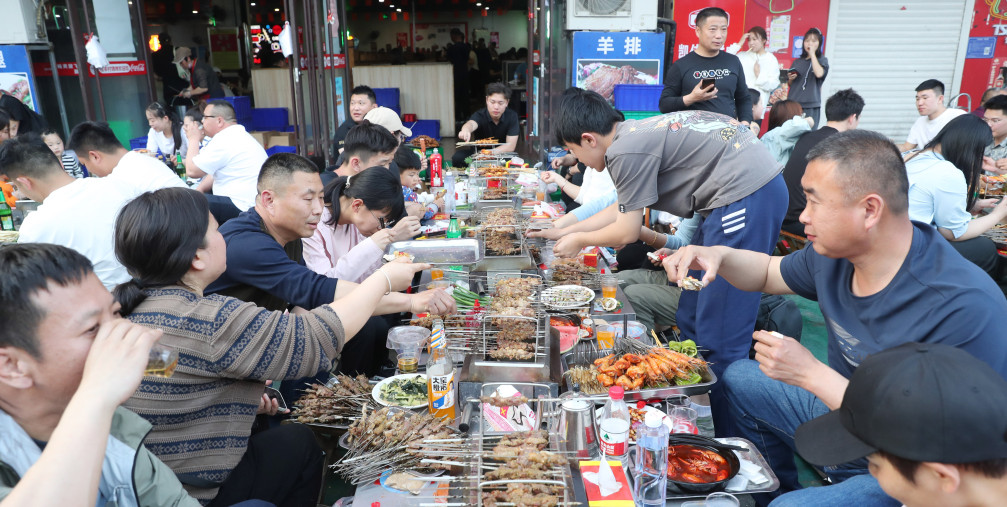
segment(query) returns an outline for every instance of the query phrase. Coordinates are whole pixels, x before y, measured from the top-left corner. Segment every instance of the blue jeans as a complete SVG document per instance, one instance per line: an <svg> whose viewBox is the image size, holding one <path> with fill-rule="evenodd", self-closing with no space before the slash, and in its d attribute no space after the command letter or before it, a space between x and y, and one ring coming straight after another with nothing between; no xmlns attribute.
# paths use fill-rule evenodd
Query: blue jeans
<svg viewBox="0 0 1007 507"><path fill-rule="evenodd" d="M734 287L721 277L717 278L701 291L682 291L676 317L683 338L693 339L705 350L704 358L711 363L711 369L719 378L731 362L748 357L761 297L760 292L746 292ZM705 246L719 245L771 254L779 237L780 227L788 207L789 196L782 174L776 177L751 194L735 202L713 210L701 223L690 244ZM733 434L722 387L714 385L710 397L714 424L719 437ZM689 275L702 279L702 271L692 270Z"/></svg>
<svg viewBox="0 0 1007 507"><path fill-rule="evenodd" d="M859 505L900 507L901 503L887 496L869 473L864 459L822 469L834 484L830 486L801 489L793 456L795 451L794 434L797 427L810 420L829 412L828 407L811 393L801 388L768 378L759 368L758 362L746 359L734 363L728 367L722 379L729 409L738 435L754 443L782 483L779 490L768 495L756 495L758 504L765 505L774 497L772 506L838 506Z"/></svg>

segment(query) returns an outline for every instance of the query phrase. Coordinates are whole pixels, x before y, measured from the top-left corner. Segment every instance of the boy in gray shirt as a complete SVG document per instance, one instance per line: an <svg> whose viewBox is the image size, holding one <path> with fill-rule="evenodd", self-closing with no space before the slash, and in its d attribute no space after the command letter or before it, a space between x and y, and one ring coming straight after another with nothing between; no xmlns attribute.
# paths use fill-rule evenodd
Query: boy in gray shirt
<svg viewBox="0 0 1007 507"><path fill-rule="evenodd" d="M558 256L572 256L585 246L622 246L640 239L643 209L648 207L687 218L698 212L703 219L691 243L699 246L724 245L772 254L787 207L788 195L779 164L748 127L728 116L706 111L680 111L637 121L626 121L596 92L572 88L565 91L555 126L555 138L588 166L600 170L608 168L618 192L618 203L570 228L574 232L559 239L554 250ZM695 339L708 352L706 358L718 376L734 360L747 358L761 294L739 290L719 278L700 291L684 291L678 309L678 325L685 338ZM725 407L721 402L718 388L710 392L718 434L729 430ZM701 280L698 269L689 274Z"/></svg>

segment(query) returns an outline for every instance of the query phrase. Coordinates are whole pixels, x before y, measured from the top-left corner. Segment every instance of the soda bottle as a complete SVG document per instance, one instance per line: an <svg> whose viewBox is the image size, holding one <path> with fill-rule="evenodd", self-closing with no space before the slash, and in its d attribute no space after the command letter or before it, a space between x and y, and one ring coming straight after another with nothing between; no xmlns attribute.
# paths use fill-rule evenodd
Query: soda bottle
<svg viewBox="0 0 1007 507"><path fill-rule="evenodd" d="M609 399L604 407L600 423L600 444L601 450L606 459L611 458L621 461L625 458L631 420L628 407L624 400L624 389L620 386L612 386L609 390Z"/></svg>
<svg viewBox="0 0 1007 507"><path fill-rule="evenodd" d="M428 352L432 353L434 348L439 348L446 347L445 333L442 319L433 319L431 328L430 343L428 348Z"/></svg>
<svg viewBox="0 0 1007 507"><path fill-rule="evenodd" d="M442 157L437 148L434 148L433 154L430 156L428 165L431 175L430 179L432 187L440 187L444 186L442 168Z"/></svg>
<svg viewBox="0 0 1007 507"><path fill-rule="evenodd" d="M12 210L10 206L8 205L5 197L2 191L0 191L0 230L11 231L15 230L13 221Z"/></svg>
<svg viewBox="0 0 1007 507"><path fill-rule="evenodd" d="M456 405L455 401L456 391L454 376L454 365L448 353L446 342L442 337L439 347L432 341L426 368L428 389L428 406L430 413L436 417L454 419L456 415ZM441 333L443 337L443 327ZM435 336L431 335L432 340Z"/></svg>
<svg viewBox="0 0 1007 507"><path fill-rule="evenodd" d="M458 221L457 217L451 217L448 228L446 233L446 237L450 239L459 238L463 235L462 234Z"/></svg>
<svg viewBox="0 0 1007 507"><path fill-rule="evenodd" d="M186 181L186 171L182 156L180 152L176 154L176 161L175 168L176 172L180 178L184 181Z"/></svg>
<svg viewBox="0 0 1007 507"><path fill-rule="evenodd" d="M647 411L645 418L645 424L638 438L636 453L635 476L633 497L637 506L649 507L654 506L664 506L666 502L666 490L669 440L667 428L663 424L663 414L657 411Z"/></svg>

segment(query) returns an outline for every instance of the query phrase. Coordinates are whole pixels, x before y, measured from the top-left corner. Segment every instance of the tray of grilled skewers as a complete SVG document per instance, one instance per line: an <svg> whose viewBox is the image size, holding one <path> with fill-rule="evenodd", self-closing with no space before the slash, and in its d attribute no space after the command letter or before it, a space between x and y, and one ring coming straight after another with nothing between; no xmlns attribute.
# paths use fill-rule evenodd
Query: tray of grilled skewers
<svg viewBox="0 0 1007 507"><path fill-rule="evenodd" d="M990 229L982 233L982 235L991 239L996 244L998 248L1002 248L1007 245L1007 224L999 224L994 226Z"/></svg>
<svg viewBox="0 0 1007 507"><path fill-rule="evenodd" d="M639 341L625 338L616 338L614 349L601 349L579 350L561 355L561 367L568 390L576 383L582 392L592 395L606 393L609 387L617 385L624 387L627 400L663 398L676 394L696 395L706 393L717 380L716 375L694 347L681 352L660 346L648 346Z"/></svg>
<svg viewBox="0 0 1007 507"><path fill-rule="evenodd" d="M547 282L550 286L571 284L585 286L592 290L600 290L600 275L597 268L585 265L579 258L556 258L548 268L547 273Z"/></svg>
<svg viewBox="0 0 1007 507"><path fill-rule="evenodd" d="M452 420L435 417L426 411L414 412L396 407L384 407L377 410L365 407L360 418L350 426L338 443L348 451L342 458L331 466L334 471L355 485L376 481L386 469L395 472L411 471L419 474L435 476L450 468L450 464L423 462L426 455L422 450L427 442L440 442L458 437L459 430L451 426Z"/></svg>
<svg viewBox="0 0 1007 507"><path fill-rule="evenodd" d="M374 385L364 376L351 377L344 375L338 375L330 378L326 384L313 384L306 389L295 405L291 418L300 423L328 428L345 429L355 420L360 418L364 407L374 409L377 405L371 396Z"/></svg>
<svg viewBox="0 0 1007 507"><path fill-rule="evenodd" d="M470 147L474 146L484 148L489 148L497 146L504 144L495 138L491 137L487 138L464 142L460 142L456 143L456 147Z"/></svg>

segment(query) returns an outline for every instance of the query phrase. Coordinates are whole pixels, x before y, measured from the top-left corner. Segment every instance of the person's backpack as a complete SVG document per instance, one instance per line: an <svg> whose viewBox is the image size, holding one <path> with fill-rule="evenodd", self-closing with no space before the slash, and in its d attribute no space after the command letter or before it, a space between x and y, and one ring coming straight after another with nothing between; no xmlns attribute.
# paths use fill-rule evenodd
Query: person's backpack
<svg viewBox="0 0 1007 507"><path fill-rule="evenodd" d="M775 331L800 341L803 324L803 319L800 311L795 302L780 295L772 295L763 293L761 297L758 314L755 326L755 330Z"/></svg>

